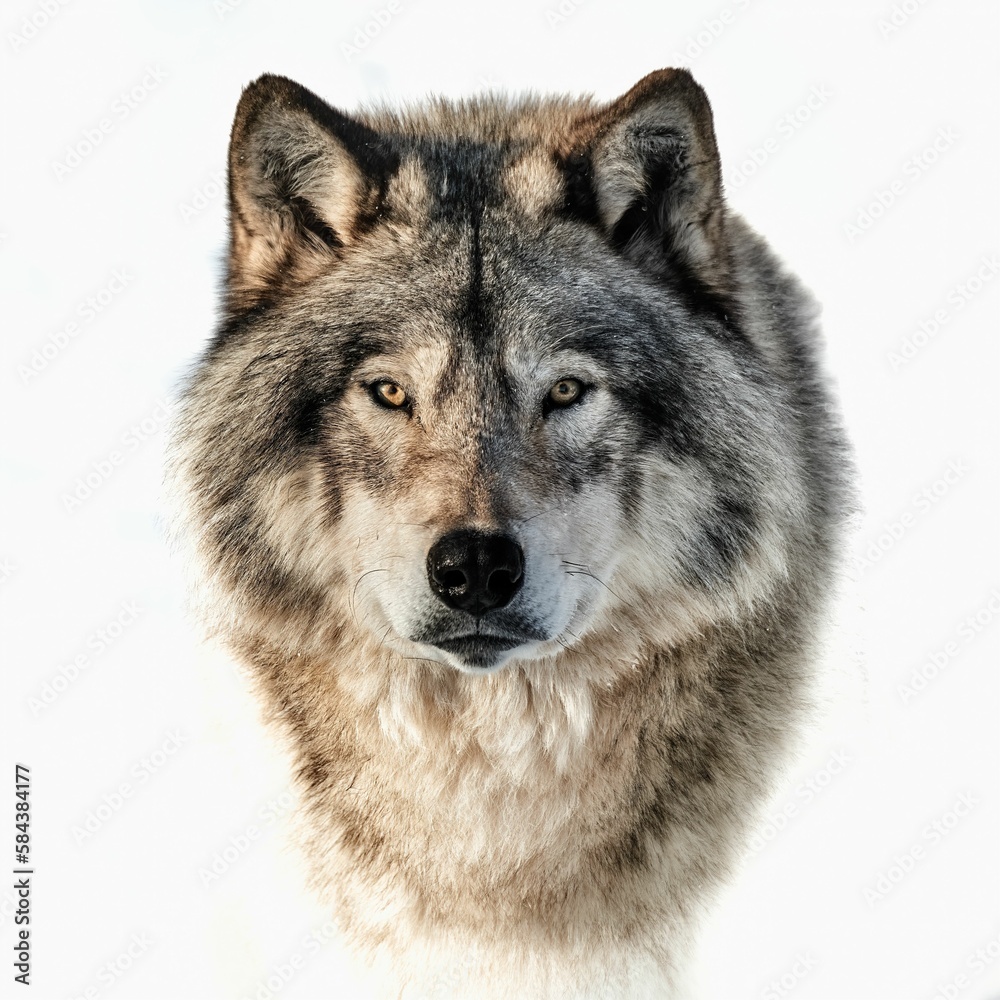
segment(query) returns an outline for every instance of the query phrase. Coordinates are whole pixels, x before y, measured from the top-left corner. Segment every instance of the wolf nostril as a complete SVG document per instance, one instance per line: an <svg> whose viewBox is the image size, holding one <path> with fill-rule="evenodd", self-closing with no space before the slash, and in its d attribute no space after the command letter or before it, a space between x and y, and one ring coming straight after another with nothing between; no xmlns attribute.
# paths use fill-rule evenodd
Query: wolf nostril
<svg viewBox="0 0 1000 1000"><path fill-rule="evenodd" d="M449 607L479 616L490 610L502 607L509 603L523 583L523 551L516 541L506 535L495 535L472 531L457 531L444 536L430 549L427 560L428 579L432 590Z"/></svg>
<svg viewBox="0 0 1000 1000"><path fill-rule="evenodd" d="M501 569L493 572L488 576L487 589L501 592L514 586L520 578L520 572L516 572L508 569Z"/></svg>
<svg viewBox="0 0 1000 1000"><path fill-rule="evenodd" d="M443 588L450 589L454 589L465 586L467 581L464 573L458 570L449 570L440 577L440 583Z"/></svg>

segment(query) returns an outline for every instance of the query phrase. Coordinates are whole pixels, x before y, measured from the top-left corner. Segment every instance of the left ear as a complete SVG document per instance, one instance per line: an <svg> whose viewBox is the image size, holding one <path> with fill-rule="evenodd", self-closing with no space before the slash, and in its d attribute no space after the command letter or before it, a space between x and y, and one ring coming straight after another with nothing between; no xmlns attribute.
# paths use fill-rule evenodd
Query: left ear
<svg viewBox="0 0 1000 1000"><path fill-rule="evenodd" d="M231 232L228 277L229 302L233 309L248 308L293 288L297 283L334 268L358 238L379 216L379 196L395 163L384 139L361 123L330 106L308 90L287 78L266 74L247 87L240 100L232 130L229 157L230 223Z"/></svg>
<svg viewBox="0 0 1000 1000"><path fill-rule="evenodd" d="M680 268L700 282L709 293L725 294L729 286L729 269L720 163L709 102L704 91L685 70L665 69L649 74L619 99L579 120L574 127L569 156L562 160L570 171L584 163L593 204L587 208L594 214L609 242L631 259L662 276Z"/></svg>

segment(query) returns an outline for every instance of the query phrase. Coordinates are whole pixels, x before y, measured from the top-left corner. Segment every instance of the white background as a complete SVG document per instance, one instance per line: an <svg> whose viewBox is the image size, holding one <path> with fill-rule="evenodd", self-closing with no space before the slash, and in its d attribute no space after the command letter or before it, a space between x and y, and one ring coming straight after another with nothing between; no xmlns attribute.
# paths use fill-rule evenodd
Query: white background
<svg viewBox="0 0 1000 1000"><path fill-rule="evenodd" d="M265 739L242 680L222 656L200 649L184 613L179 571L162 544L159 494L168 398L212 330L226 229L219 175L241 86L266 70L291 76L346 110L367 99L465 94L485 87L593 92L610 100L655 67L687 64L712 98L729 199L796 269L823 302L829 360L858 455L866 507L828 670L830 711L770 809L773 818L703 936L702 974L707 998L986 1000L1000 995L998 877L997 502L998 6L985 2L794 2L790 0L667 3L537 0L485 5L439 0L363 4L205 0L173 2L6 2L0 14L3 122L0 276L3 288L4 515L1 539L4 665L1 871L13 868L13 762L32 767L34 987L13 985L11 891L0 881L0 995L58 998L353 996L330 953L315 954L325 918L305 897L282 838L288 815L284 764ZM92 495L68 503L88 475ZM87 153L87 133L111 125Z"/></svg>

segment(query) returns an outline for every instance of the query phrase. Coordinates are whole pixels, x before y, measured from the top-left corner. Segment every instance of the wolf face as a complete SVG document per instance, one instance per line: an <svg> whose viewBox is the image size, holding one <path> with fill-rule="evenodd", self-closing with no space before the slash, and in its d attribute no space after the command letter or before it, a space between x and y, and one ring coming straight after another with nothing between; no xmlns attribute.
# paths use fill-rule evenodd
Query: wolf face
<svg viewBox="0 0 1000 1000"><path fill-rule="evenodd" d="M812 303L757 236L725 206L708 101L685 71L661 70L609 105L566 98L490 98L345 115L285 78L263 76L242 95L230 148L231 237L223 323L186 388L171 464L207 623L250 667L259 691L295 751L312 878L355 950L387 971L382 995L585 1000L690 996L683 971L698 912L730 870L799 720L850 493L847 449L818 364Z"/></svg>
<svg viewBox="0 0 1000 1000"><path fill-rule="evenodd" d="M561 100L435 106L406 118L380 111L349 119L288 80L265 76L245 92L233 131L230 171L232 228L227 319L191 387L184 475L200 520L200 547L217 591L212 604L256 630L320 637L346 619L410 661L435 661L475 673L551 660L595 631L627 629L656 641L675 642L766 592L785 575L792 548L809 543L807 490L792 470L806 461L785 417L793 403L777 382L773 346L753 340L752 317L744 316L725 216L708 105L699 87L683 72L663 70L605 108Z"/></svg>

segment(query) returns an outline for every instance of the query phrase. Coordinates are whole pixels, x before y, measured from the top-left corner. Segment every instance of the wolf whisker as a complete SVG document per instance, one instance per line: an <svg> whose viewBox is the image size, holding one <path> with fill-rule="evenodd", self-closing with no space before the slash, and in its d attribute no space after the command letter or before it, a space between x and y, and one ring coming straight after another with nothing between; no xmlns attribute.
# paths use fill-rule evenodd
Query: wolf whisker
<svg viewBox="0 0 1000 1000"><path fill-rule="evenodd" d="M569 570L566 575L574 576L579 575L589 577L597 582L611 593L617 600L621 601L620 596L606 583L593 573L585 570Z"/></svg>
<svg viewBox="0 0 1000 1000"><path fill-rule="evenodd" d="M558 505L553 505L553 506L534 515L526 519L522 522L526 524L537 518L543 516L552 512L553 511L558 509Z"/></svg>
<svg viewBox="0 0 1000 1000"><path fill-rule="evenodd" d="M379 648L384 646L386 638L392 630L392 625L390 624L386 629L381 638L379 642Z"/></svg>
<svg viewBox="0 0 1000 1000"><path fill-rule="evenodd" d="M351 612L356 624L359 624L356 613L356 593L358 588L365 577L377 573L389 572L388 568L379 568L366 571L359 577L352 591L350 606Z"/></svg>

